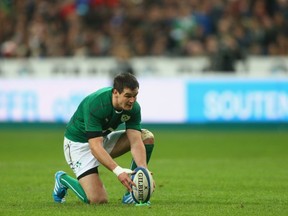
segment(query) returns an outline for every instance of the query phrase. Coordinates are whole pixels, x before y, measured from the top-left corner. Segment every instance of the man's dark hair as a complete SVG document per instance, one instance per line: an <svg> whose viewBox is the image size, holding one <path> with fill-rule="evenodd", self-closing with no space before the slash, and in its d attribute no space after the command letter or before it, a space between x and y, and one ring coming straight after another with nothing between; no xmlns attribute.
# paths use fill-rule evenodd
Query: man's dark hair
<svg viewBox="0 0 288 216"><path fill-rule="evenodd" d="M139 88L139 84L135 76L130 73L121 73L114 78L113 87L115 89L121 94L123 92L124 88L128 88L132 90Z"/></svg>

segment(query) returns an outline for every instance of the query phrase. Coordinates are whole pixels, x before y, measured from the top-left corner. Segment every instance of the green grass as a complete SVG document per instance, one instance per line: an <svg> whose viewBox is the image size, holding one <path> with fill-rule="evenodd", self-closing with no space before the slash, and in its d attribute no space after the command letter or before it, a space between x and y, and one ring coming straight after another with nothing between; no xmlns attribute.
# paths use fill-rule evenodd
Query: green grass
<svg viewBox="0 0 288 216"><path fill-rule="evenodd" d="M236 130L220 129L222 130L186 128L181 129L157 128L153 129L156 139L155 148L150 165L156 182L156 190L151 199L152 205L148 207L123 206L120 200L124 190L114 174L101 167L100 172L109 194L109 204L96 206L82 204L70 190L66 203L62 204L54 203L51 195L54 184L54 173L58 170L63 170L73 175L65 161L62 150L63 127L37 129L21 127L16 128L10 127L9 129L1 128L0 133L0 215L54 215L109 215L163 215L167 216L172 215L180 216L185 215L209 216L260 215L288 215L288 133L284 130L248 130L242 129ZM131 163L129 154L117 159L120 165L126 167Z"/></svg>

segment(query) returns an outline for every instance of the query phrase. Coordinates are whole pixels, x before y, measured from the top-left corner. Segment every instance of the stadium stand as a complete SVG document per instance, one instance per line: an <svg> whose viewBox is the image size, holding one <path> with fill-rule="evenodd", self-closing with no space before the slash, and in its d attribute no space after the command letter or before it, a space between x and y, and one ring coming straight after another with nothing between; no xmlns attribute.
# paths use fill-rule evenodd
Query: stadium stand
<svg viewBox="0 0 288 216"><path fill-rule="evenodd" d="M216 51L218 59L221 55L225 59L245 58L246 54L272 56L282 56L288 54L288 4L286 0L183 0L68 0L61 1L54 0L2 0L0 4L0 38L1 58L40 57L81 56L104 56L119 55L116 51L121 50L129 56L198 56L209 55L212 59ZM212 63L210 67L219 67ZM232 66L226 65L230 71Z"/></svg>

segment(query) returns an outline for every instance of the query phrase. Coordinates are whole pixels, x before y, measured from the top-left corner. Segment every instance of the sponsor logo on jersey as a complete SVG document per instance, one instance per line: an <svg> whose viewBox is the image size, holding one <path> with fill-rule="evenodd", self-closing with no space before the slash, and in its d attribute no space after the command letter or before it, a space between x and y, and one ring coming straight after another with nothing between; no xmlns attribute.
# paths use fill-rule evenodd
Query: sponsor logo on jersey
<svg viewBox="0 0 288 216"><path fill-rule="evenodd" d="M124 122L128 121L128 120L132 117L125 114L121 116L121 121Z"/></svg>

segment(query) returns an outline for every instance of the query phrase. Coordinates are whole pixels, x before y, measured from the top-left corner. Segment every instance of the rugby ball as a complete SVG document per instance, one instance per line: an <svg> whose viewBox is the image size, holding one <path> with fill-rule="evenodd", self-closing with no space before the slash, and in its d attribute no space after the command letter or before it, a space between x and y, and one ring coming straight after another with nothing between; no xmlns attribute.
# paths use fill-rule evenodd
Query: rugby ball
<svg viewBox="0 0 288 216"><path fill-rule="evenodd" d="M153 179L151 174L149 170L145 168L141 167L137 167L134 171L134 172L131 176L132 181L134 182L136 186L132 186L132 192L131 192L133 200L137 203L147 203L150 199L151 196L153 192Z"/></svg>

